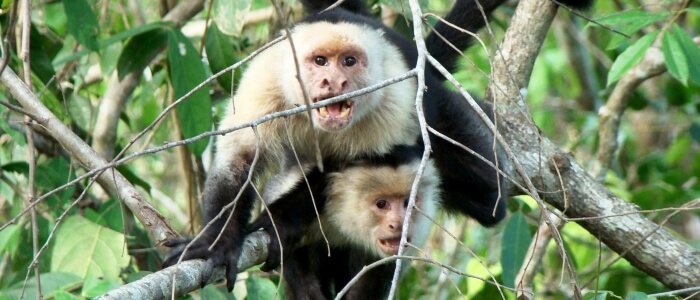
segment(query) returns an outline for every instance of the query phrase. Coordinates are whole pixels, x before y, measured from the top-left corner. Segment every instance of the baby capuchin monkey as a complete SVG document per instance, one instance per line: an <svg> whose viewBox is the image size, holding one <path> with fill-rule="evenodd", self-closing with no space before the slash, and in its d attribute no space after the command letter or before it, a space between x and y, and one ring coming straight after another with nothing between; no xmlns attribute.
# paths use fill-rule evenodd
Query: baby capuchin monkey
<svg viewBox="0 0 700 300"><path fill-rule="evenodd" d="M422 146L396 146L389 154L365 157L340 166L329 166L333 171L324 173L316 168L306 172L308 184L301 178L287 191L276 196L268 206L268 212L263 212L250 226L251 231L263 229L271 236L268 259L261 269L267 271L276 268L284 257L283 274L287 284L286 299L325 299L334 297L364 266L381 259L398 253L405 218L412 186L419 169L422 155ZM439 198L439 174L430 159L422 174L415 198L415 205L422 213L414 211L408 228L407 241L414 245L421 246L427 237L431 221L421 214L433 217ZM359 281L349 288L346 299L376 299L387 297L395 266L392 262L380 265L361 277ZM318 219L306 217L315 214L310 191L320 213L320 223L328 243L323 238ZM278 239L272 222L288 225ZM275 193L279 193L279 186L269 186ZM280 240L284 251L280 253ZM305 223L297 220L314 220Z"/></svg>

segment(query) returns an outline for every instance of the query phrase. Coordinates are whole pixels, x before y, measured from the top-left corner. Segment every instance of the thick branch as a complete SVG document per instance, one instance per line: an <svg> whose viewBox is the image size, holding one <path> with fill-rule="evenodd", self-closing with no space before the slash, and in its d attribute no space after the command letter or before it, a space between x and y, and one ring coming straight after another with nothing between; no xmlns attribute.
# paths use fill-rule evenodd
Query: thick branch
<svg viewBox="0 0 700 300"><path fill-rule="evenodd" d="M658 226L640 214L633 214L604 218L599 217L638 211L638 207L615 196L592 177L566 153L562 151L548 139L539 135L539 130L517 104L504 105L520 97L519 89L527 86L534 61L540 47L541 41L533 38L528 32L542 27L543 23L549 21L541 19L542 13L536 9L544 0L520 1L520 6L527 4L534 4L533 14L529 17L514 18L509 28L522 29L522 34L506 34L501 53L497 54L493 69L493 84L489 91L495 103L501 104L499 107L500 119L504 122L500 132L510 141L510 145L528 175L542 192L543 199L559 209L569 217L592 218L578 223L608 246L628 260L631 264L655 278L670 288L675 289L692 287L700 285L700 256L696 250Z"/></svg>
<svg viewBox="0 0 700 300"><path fill-rule="evenodd" d="M114 299L169 299L173 294L176 298L201 288L201 274L207 264L202 260L191 260L189 261L184 261L176 265L146 276L137 281L133 282L111 291L97 298L101 300ZM263 262L267 256L267 246L269 243L269 236L265 233L261 232L257 232L250 235L246 238L238 264L238 270L244 270ZM224 267L222 266L216 269L210 280L212 282L220 280L224 278Z"/></svg>

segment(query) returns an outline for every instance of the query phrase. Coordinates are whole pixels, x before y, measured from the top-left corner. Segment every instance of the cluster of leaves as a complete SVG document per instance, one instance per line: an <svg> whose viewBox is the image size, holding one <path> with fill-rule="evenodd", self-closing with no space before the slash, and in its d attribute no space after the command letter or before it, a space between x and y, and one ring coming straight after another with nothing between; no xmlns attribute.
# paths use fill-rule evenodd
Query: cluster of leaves
<svg viewBox="0 0 700 300"><path fill-rule="evenodd" d="M138 12L109 1L67 0L33 6L30 57L33 87L47 107L86 141L94 140L97 110L109 87L111 73L121 79L134 74L142 74L139 84L120 116L115 148L120 151L131 138L151 124L166 106L233 64L266 40L270 24L244 24L245 17L250 11L270 7L269 1L213 1L212 21L202 35L185 35L185 30L155 14L155 3L144 3ZM38 204L38 228L33 232L29 216L15 219L27 205L28 181L35 180L38 196L61 186L82 172L65 153L58 151L42 151L37 160L37 175L31 180L22 116L0 105L0 165L2 169L0 188L0 254L0 299L35 298L33 233L38 233L38 246L47 245L38 259L42 295L62 299L77 299L97 296L159 269L161 256L143 229L117 201L91 191L88 198L78 198L88 184L87 180L63 190ZM671 136L668 143L650 149L638 140L638 134L630 125L623 128L619 162L606 181L612 191L646 209L673 207L699 197L700 145L700 48L692 41L700 22L700 9L691 6L680 12L651 12L639 9L640 4L627 0L622 13L614 4L599 0L592 12L598 22L633 37L627 38L595 25L585 29L594 45L606 45L597 50L614 63L597 62L593 78L602 90L599 96L604 99L612 85L640 61L648 48L659 42L668 71L653 87L661 91L659 100L641 91L630 105L637 110L651 109L671 120L684 120L659 130L659 135ZM477 278L449 274L435 265L417 264L404 278L399 295L404 299L451 298L500 299L501 291L481 279L494 280L512 288L516 273L527 262L526 251L535 236L540 212L530 199L520 197L510 202L511 217L495 230L463 225L465 220L445 217L441 224L454 222L464 244L456 244L443 233L436 234L428 248L432 257ZM581 162L595 154L596 111L579 109L572 101L580 92L580 79L569 67L570 61L556 42L558 35L544 46L542 58L535 69L528 95L534 118L543 132L574 152ZM580 227L571 222L562 228L564 245L582 281L595 280L587 297L626 296L631 299L646 299L643 294L664 291L663 286L621 260L602 273L599 266L617 256ZM225 72L176 106L176 116L170 115L140 147L150 147L166 141L196 136L213 128L218 106L226 104L241 72ZM179 184L182 180L177 174L174 150L144 157L119 169L131 182L139 186L157 208L179 228L188 223L183 212L188 198ZM233 298L270 299L277 291L278 278L268 279L253 271L232 295L217 287L207 287L198 292L205 299ZM560 283L561 259L551 244L534 286L538 295L560 298L567 283ZM476 73L465 66L461 80L470 90L483 91L486 80L464 75ZM187 145L190 153L200 164L208 142L206 138ZM478 67L488 68L488 57L477 46L468 53ZM8 67L21 71L20 57L12 56ZM91 67L98 66L100 80L90 81ZM400 11L405 7L390 0L379 2ZM400 31L409 33L407 21L395 22ZM495 24L507 25L507 8ZM6 28L10 19L7 14L0 17L1 28ZM449 7L446 3L430 3L432 9ZM144 14L148 22L137 23L137 14ZM3 92L0 101L12 102ZM515 297L512 292L502 291L507 298ZM438 294L433 293L438 285L443 287ZM102 4L106 13L98 16ZM552 113L551 107L565 107ZM479 259L467 254L466 247Z"/></svg>

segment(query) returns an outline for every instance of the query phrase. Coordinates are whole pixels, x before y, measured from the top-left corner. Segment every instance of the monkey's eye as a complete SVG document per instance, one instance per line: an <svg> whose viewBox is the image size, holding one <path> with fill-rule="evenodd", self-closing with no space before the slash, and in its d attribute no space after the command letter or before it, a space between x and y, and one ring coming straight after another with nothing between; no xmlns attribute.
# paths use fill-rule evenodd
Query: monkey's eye
<svg viewBox="0 0 700 300"><path fill-rule="evenodd" d="M343 62L345 66L352 66L356 64L357 63L357 59L355 57L351 56L347 57L346 57Z"/></svg>
<svg viewBox="0 0 700 300"><path fill-rule="evenodd" d="M383 199L381 199L376 202L376 207L380 209L383 209L387 207L388 205L388 201Z"/></svg>
<svg viewBox="0 0 700 300"><path fill-rule="evenodd" d="M322 66L326 65L327 61L327 58L323 56L316 56L314 59L315 64Z"/></svg>
<svg viewBox="0 0 700 300"><path fill-rule="evenodd" d="M404 201L403 206L404 204L404 208L407 208L409 203L409 198L406 198Z"/></svg>

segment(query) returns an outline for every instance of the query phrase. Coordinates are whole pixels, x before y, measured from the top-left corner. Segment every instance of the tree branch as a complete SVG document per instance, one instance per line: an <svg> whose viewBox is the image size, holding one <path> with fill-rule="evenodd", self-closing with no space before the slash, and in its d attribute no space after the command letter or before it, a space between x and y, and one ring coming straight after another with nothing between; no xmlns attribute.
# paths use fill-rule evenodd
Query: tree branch
<svg viewBox="0 0 700 300"><path fill-rule="evenodd" d="M513 99L519 99L520 95L519 89L527 85L539 45L531 45L535 40L526 32L540 28L545 20L541 18L542 14L538 8L545 4L546 0L521 1L519 7L528 3L534 7L533 13L530 17L514 18L509 28L519 28L524 31L519 34L507 34L492 71L494 86L499 87L489 89L490 97L499 104L498 109L502 121L501 132L510 142L510 146L518 156L519 162L534 181L544 200L559 209L569 217L584 218L578 223L612 249L621 255L637 268L655 278L668 287L674 289L693 287L700 285L700 256L696 250L638 213L638 207L617 197L593 178L568 154L563 152L547 138L539 135L539 130L532 122L529 115L522 112L522 106L510 104ZM631 213L608 218L599 217L630 212ZM561 191L554 194L550 191Z"/></svg>

